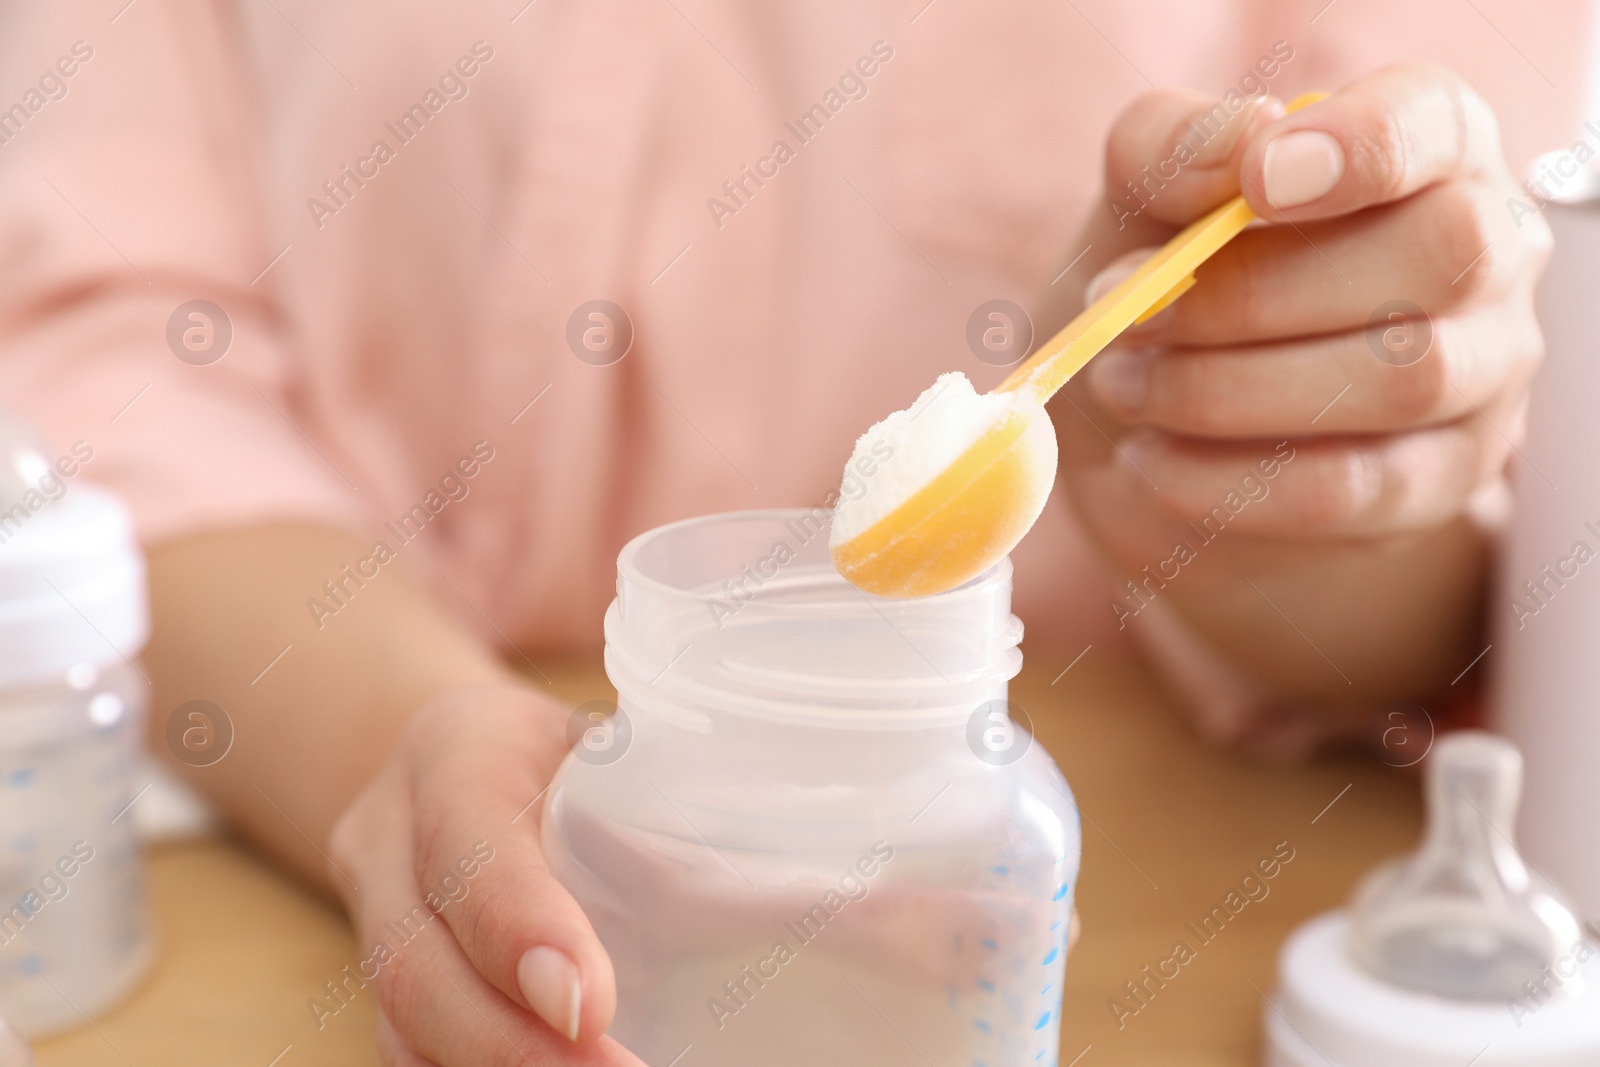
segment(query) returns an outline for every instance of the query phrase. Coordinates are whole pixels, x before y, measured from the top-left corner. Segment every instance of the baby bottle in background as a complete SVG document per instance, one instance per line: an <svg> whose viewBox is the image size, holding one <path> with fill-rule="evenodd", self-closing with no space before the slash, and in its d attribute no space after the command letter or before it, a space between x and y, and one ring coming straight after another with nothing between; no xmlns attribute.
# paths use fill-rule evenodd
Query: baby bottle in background
<svg viewBox="0 0 1600 1067"><path fill-rule="evenodd" d="M1524 860L1512 828L1524 782L1524 763L1514 744L1486 731L1459 731L1440 737L1425 763L1428 826L1417 851L1384 864L1365 878L1350 907L1313 918L1294 932L1280 954L1278 989L1263 1010L1266 1067L1592 1067L1600 1061L1600 957L1562 891Z"/></svg>
<svg viewBox="0 0 1600 1067"><path fill-rule="evenodd" d="M79 1025L128 992L150 963L152 944L144 906L143 879L129 807L137 799L131 786L147 684L132 661L144 643L148 627L144 568L125 509L112 495L85 482L80 468L94 453L85 441L58 455L18 422L0 415L0 1017L25 1037Z"/></svg>
<svg viewBox="0 0 1600 1067"><path fill-rule="evenodd" d="M1537 159L1529 176L1545 194L1512 202L1520 220L1540 212L1554 232L1555 249L1535 299L1547 355L1531 387L1526 436L1513 460L1515 505L1512 526L1491 608L1493 648L1498 664L1493 701L1494 726L1517 743L1527 759L1528 777L1519 835L1530 861L1568 889L1585 918L1600 923L1600 596L1600 430L1593 407L1600 394L1600 308L1595 287L1600 276L1600 173L1569 149ZM1600 93L1592 93L1584 139L1592 153L1600 151Z"/></svg>
<svg viewBox="0 0 1600 1067"><path fill-rule="evenodd" d="M597 700L576 709L568 732L574 748L554 781L544 812L544 842L551 868L583 906L615 963L620 1001L611 1033L649 1063L715 1067L863 1067L1052 1064L1058 1054L1063 965L1080 851L1080 825L1069 789L1052 761L1012 719L1006 685L1019 669L1021 625L1010 612L1010 561L947 594L908 600L870 598L841 579L828 554L829 513L816 509L711 516L663 527L633 540L619 557L618 593L606 616L606 664L619 704Z"/></svg>

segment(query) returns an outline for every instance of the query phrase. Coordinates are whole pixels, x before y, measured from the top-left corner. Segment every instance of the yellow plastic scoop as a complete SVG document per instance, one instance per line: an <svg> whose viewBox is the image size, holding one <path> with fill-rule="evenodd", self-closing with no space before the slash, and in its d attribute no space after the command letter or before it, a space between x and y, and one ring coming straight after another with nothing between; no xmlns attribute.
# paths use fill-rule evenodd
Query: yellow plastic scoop
<svg viewBox="0 0 1600 1067"><path fill-rule="evenodd" d="M839 572L860 589L885 597L910 597L944 592L978 575L1009 553L1037 519L1054 481L1057 453L1053 428L1042 404L1123 331L1166 308L1195 284L1194 271L1258 217L1239 196L1187 227L1121 282L1090 305L990 393L1009 399L991 426L942 471L871 526L830 549ZM1327 97L1325 93L1307 93L1287 105L1291 112Z"/></svg>

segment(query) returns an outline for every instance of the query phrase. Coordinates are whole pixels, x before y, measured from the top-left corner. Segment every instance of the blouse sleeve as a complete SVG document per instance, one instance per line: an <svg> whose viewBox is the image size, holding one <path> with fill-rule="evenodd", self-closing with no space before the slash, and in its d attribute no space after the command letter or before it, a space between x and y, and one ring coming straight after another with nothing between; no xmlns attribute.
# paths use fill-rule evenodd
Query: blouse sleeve
<svg viewBox="0 0 1600 1067"><path fill-rule="evenodd" d="M303 431L305 419L296 412L292 352L271 297L271 265L280 252L267 237L258 190L259 114L251 92L250 65L226 4L189 0L0 5L0 244L0 406L40 427L59 451L84 459L80 476L112 487L130 503L146 543L209 527L289 520L351 525L362 515L357 491Z"/></svg>

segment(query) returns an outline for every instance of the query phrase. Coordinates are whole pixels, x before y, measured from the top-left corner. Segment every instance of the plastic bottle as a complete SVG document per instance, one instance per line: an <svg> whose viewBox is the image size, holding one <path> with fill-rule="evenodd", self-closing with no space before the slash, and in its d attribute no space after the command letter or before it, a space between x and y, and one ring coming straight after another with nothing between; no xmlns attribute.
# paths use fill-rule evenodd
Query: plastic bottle
<svg viewBox="0 0 1600 1067"><path fill-rule="evenodd" d="M1487 732L1465 731L1441 736L1427 762L1428 831L1418 851L1382 865L1364 880L1351 907L1314 918L1294 931L1280 954L1278 990L1264 1010L1266 1067L1592 1067L1600 1062L1600 954L1562 894L1522 858L1513 827L1523 776L1523 760L1513 743Z"/></svg>
<svg viewBox="0 0 1600 1067"><path fill-rule="evenodd" d="M557 776L544 812L544 841L552 869L584 907L616 965L620 1006L611 1033L646 1061L665 1065L690 1052L695 1067L747 1065L1052 1064L1057 1056L1063 963L1080 850L1080 826L1069 789L1051 760L1008 715L1007 683L1020 667L1020 623L1010 614L1010 562L949 593L907 601L871 598L843 582L828 559L828 512L817 509L712 516L664 527L631 541L619 558L618 596L606 615L606 666L620 700L615 712L598 700L575 710L569 734L575 748Z"/></svg>
<svg viewBox="0 0 1600 1067"><path fill-rule="evenodd" d="M1493 658L1499 658L1492 693L1492 722L1526 754L1529 774L1519 836L1530 859L1570 892L1586 917L1600 921L1600 849L1595 848L1595 828L1600 822L1600 776L1594 763L1600 748L1600 657L1594 653L1600 624L1600 510L1600 467L1594 460L1600 432L1592 407L1600 382L1595 339L1600 317L1593 295L1596 271L1600 269L1600 170L1592 165L1574 172L1570 151L1538 159L1529 175L1569 174L1538 207L1554 234L1556 247L1535 299L1546 344L1547 356L1532 384L1524 439L1512 461L1515 505L1491 608ZM1592 144L1600 144L1598 118L1584 136ZM1591 100L1600 110L1600 91Z"/></svg>
<svg viewBox="0 0 1600 1067"><path fill-rule="evenodd" d="M132 781L147 685L131 662L148 634L144 570L125 511L112 495L82 482L78 455L53 455L26 427L0 416L0 1015L26 1037L79 1025L120 998L149 966L152 941L144 908L143 877L128 808L136 799Z"/></svg>

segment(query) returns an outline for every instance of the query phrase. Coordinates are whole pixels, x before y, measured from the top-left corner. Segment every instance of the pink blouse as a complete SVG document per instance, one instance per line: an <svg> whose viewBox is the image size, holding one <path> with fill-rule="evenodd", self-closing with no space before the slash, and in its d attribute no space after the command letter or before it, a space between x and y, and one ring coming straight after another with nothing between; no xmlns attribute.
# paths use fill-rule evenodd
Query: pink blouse
<svg viewBox="0 0 1600 1067"><path fill-rule="evenodd" d="M1402 58L1432 58L1464 72L1500 112L1513 165L1563 143L1578 106L1585 3L1214 0L763 0L342 0L84 0L3 5L0 31L0 405L39 423L63 452L80 439L94 450L83 472L129 499L148 544L222 527L292 520L347 526L373 547L348 563L364 573L406 557L435 582L443 601L491 640L541 648L597 644L619 546L648 527L703 512L819 503L837 483L855 435L949 369L962 369L985 389L1005 372L976 359L965 340L968 315L991 298L1027 303L1051 285L1083 286L1072 237L1096 197L1104 136L1117 111L1154 84L1249 91L1260 57L1290 52L1266 84L1284 98ZM1115 634L1110 592L1059 494L1018 554L1016 603L1034 638L1066 656Z"/></svg>

